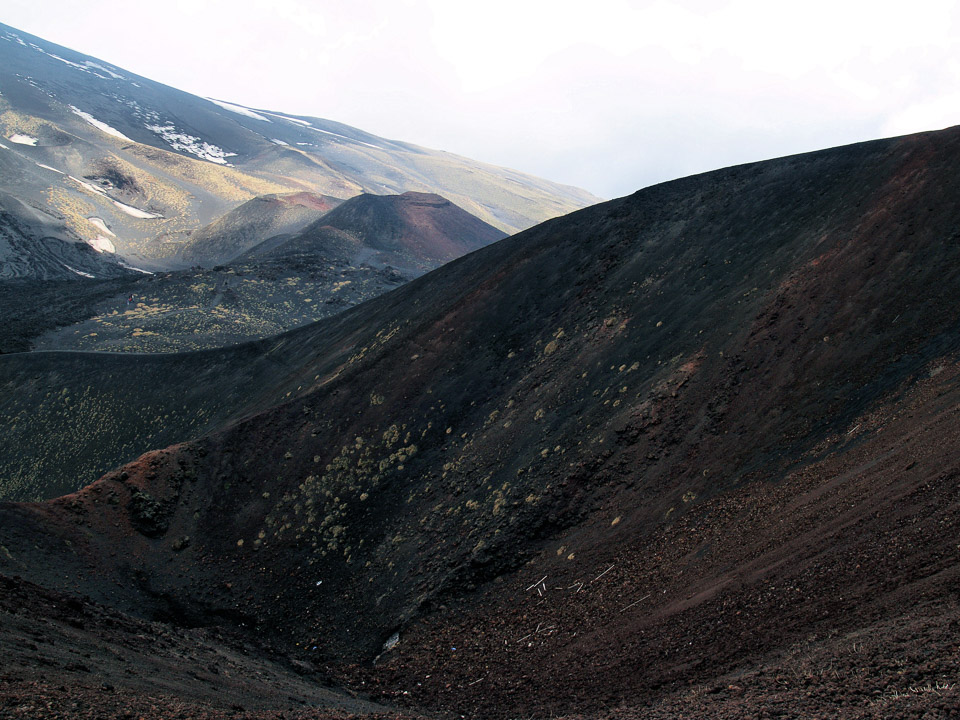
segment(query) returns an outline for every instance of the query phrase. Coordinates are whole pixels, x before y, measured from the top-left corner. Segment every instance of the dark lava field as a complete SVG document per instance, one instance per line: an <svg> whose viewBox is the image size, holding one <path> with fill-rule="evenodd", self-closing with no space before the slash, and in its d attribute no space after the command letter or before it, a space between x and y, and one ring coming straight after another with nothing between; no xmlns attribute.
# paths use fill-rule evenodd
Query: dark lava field
<svg viewBox="0 0 960 720"><path fill-rule="evenodd" d="M665 183L555 219L478 250L340 314L273 337L222 349L159 355L45 352L0 355L4 468L16 467L32 493L120 457L81 490L45 502L0 504L0 717L259 718L960 718L960 274L960 129L951 129L740 166Z"/></svg>

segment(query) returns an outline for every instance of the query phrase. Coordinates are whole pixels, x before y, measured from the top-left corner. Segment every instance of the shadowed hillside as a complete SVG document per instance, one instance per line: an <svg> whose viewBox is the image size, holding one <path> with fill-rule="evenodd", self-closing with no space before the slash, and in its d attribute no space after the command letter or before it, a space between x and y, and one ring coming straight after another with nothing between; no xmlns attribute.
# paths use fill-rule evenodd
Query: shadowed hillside
<svg viewBox="0 0 960 720"><path fill-rule="evenodd" d="M311 239L311 232L332 228L348 234L369 254L372 261L423 271L429 270L503 238L506 234L482 221L444 198L434 194L409 192L400 195L382 196L362 195L345 202L319 219L298 238L300 246Z"/></svg>
<svg viewBox="0 0 960 720"><path fill-rule="evenodd" d="M317 207L328 200L311 196L257 198L230 214L230 221L214 223L220 229L204 238L205 244L233 248L224 255L233 255L253 241L254 245L226 265L128 278L126 282L50 283L0 283L0 298L9 301L11 322L0 331L0 350L85 350L127 352L173 352L214 348L267 337L332 315L388 291L456 257L505 237L503 233L435 194L409 193L401 196L360 196L344 202L346 209L329 220ZM307 225L300 232L276 234L259 243L256 239L285 228ZM134 456L126 455L96 469L102 471ZM56 494L77 488L69 483Z"/></svg>
<svg viewBox="0 0 960 720"><path fill-rule="evenodd" d="M111 372L141 379L158 414L182 404L202 366L209 374L203 392L219 399L232 387L242 400L219 416L238 420L196 440L147 454L76 493L41 505L0 505L0 570L5 574L88 603L181 628L225 625L261 645L282 649L355 690L412 708L481 717L738 717L764 709L784 715L872 717L946 712L957 705L958 562L960 449L955 413L960 406L960 249L954 191L960 131L953 129L738 167L667 183L547 223L493 245L327 321L234 351L152 359L148 377L141 358L113 357ZM98 395L94 358L43 356L0 358L5 393L29 382L75 384L81 368Z"/></svg>
<svg viewBox="0 0 960 720"><path fill-rule="evenodd" d="M232 210L193 234L182 250L181 257L188 262L210 266L227 263L268 238L296 233L341 203L341 199L310 193L301 192L257 197Z"/></svg>

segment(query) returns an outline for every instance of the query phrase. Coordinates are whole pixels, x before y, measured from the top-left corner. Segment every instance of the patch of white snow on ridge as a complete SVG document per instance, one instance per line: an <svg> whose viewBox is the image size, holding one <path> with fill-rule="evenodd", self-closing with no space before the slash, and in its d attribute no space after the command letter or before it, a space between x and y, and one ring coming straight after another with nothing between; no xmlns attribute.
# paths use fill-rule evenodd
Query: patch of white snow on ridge
<svg viewBox="0 0 960 720"><path fill-rule="evenodd" d="M175 150L189 153L208 161L223 165L230 165L225 158L235 156L236 153L227 152L220 148L204 141L200 138L180 131L169 121L164 125L145 125L146 128L157 134Z"/></svg>
<svg viewBox="0 0 960 720"><path fill-rule="evenodd" d="M96 227L100 231L107 234L112 237L116 237L116 235L110 230L102 219L98 217L88 217L88 221Z"/></svg>
<svg viewBox="0 0 960 720"><path fill-rule="evenodd" d="M164 217L159 214L147 212L120 202L116 200L112 200L113 203L124 212L133 217L141 219L156 219Z"/></svg>
<svg viewBox="0 0 960 720"><path fill-rule="evenodd" d="M36 146L38 142L38 139L28 135L16 133L8 137L9 141L19 144L32 146Z"/></svg>
<svg viewBox="0 0 960 720"><path fill-rule="evenodd" d="M206 98L211 102L220 107L231 112L254 119L266 122L271 122L269 119L245 107L222 101L211 98Z"/></svg>
<svg viewBox="0 0 960 720"><path fill-rule="evenodd" d="M46 53L50 57L60 61L68 65L78 69L84 72L91 72L85 66L65 59L59 56L52 53Z"/></svg>
<svg viewBox="0 0 960 720"><path fill-rule="evenodd" d="M263 111L267 114L277 118L282 119L287 121L315 131L321 133L341 138L353 142L365 145L377 149L384 149L376 145L340 134L315 127L310 122L276 113ZM301 145L306 143L297 143Z"/></svg>
<svg viewBox="0 0 960 720"><path fill-rule="evenodd" d="M298 119L275 113L265 112L273 117L279 118L295 124L308 127L312 127L310 123L306 121Z"/></svg>
<svg viewBox="0 0 960 720"><path fill-rule="evenodd" d="M90 124L105 133L123 140L130 141L132 140L119 131L105 123L98 120L88 113L82 111L75 106L71 105L71 110Z"/></svg>
<svg viewBox="0 0 960 720"><path fill-rule="evenodd" d="M337 133L317 128L311 125L309 129L322 133L347 140L352 142L361 144L378 150L382 148L372 144Z"/></svg>
<svg viewBox="0 0 960 720"><path fill-rule="evenodd" d="M12 32L6 31L2 38L3 39L9 42L11 39L16 40L16 42L23 46L26 46L26 44L17 34Z"/></svg>
<svg viewBox="0 0 960 720"><path fill-rule="evenodd" d="M94 279L94 275L84 272L78 270L70 266L65 263L60 263L69 270L81 276L89 278Z"/></svg>
<svg viewBox="0 0 960 720"><path fill-rule="evenodd" d="M84 61L84 65L90 68L94 68L102 71L110 75L114 79L127 79L122 75L117 73L102 65L89 61Z"/></svg>
<svg viewBox="0 0 960 720"><path fill-rule="evenodd" d="M271 142L278 145L283 146L287 146L290 144L282 140L274 138L271 138Z"/></svg>
<svg viewBox="0 0 960 720"><path fill-rule="evenodd" d="M73 176L69 175L67 177L77 183L84 188L109 200L120 209L127 214L138 219L158 219L163 217L161 214L151 213L123 203L112 198L102 189L92 184L88 183ZM104 224L102 229L111 234ZM100 218L87 218L92 222ZM94 223L98 228L99 226L95 221Z"/></svg>
<svg viewBox="0 0 960 720"><path fill-rule="evenodd" d="M66 174L61 171L57 169L41 163L35 162L36 166L45 169L49 170L62 175Z"/></svg>
<svg viewBox="0 0 960 720"><path fill-rule="evenodd" d="M96 250L97 252L115 254L116 250L115 246L109 239L102 235L98 235L94 240L87 240L88 244Z"/></svg>
<svg viewBox="0 0 960 720"><path fill-rule="evenodd" d="M102 196L107 197L106 192L102 189L96 186L79 179L73 176L69 175L67 177L77 183L84 188L90 191Z"/></svg>
<svg viewBox="0 0 960 720"><path fill-rule="evenodd" d="M149 275L153 275L156 273L130 265L126 263L121 260L118 260L118 264L124 268L139 272L145 274Z"/></svg>

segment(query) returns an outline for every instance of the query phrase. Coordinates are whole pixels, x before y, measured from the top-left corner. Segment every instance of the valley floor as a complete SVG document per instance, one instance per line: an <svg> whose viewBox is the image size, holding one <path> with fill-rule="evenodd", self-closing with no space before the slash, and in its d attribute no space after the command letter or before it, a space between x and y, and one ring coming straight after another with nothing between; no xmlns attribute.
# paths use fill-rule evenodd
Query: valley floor
<svg viewBox="0 0 960 720"><path fill-rule="evenodd" d="M485 713L431 712L395 709L326 686L320 669L295 658L267 652L241 636L215 631L186 629L136 620L96 605L60 597L18 581L2 577L0 650L5 660L0 676L0 718L114 718L208 720L347 720L410 720L427 717L486 717ZM897 718L960 718L960 658L957 651L960 610L954 603L918 605L908 616L880 622L867 629L809 637L787 648L767 653L760 662L713 676L706 672L696 683L664 690L643 701L615 701L582 714L534 712L528 705L551 706L549 690L529 696L520 714L496 713L497 717L551 717L572 720L672 720L683 718L749 719L811 717L864 719ZM409 705L415 674L404 683L395 677L389 687L365 671L382 703ZM460 677L447 691L463 702L479 697L492 678L488 674L473 684ZM558 667L558 700L569 699L561 686L563 669ZM603 696L604 678L594 677L599 698Z"/></svg>

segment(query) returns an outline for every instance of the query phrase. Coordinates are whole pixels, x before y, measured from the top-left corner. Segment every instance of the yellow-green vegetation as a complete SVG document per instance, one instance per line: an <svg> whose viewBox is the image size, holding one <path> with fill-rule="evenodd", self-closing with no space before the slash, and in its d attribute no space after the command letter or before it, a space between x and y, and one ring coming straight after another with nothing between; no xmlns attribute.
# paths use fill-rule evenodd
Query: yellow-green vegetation
<svg viewBox="0 0 960 720"><path fill-rule="evenodd" d="M309 190L323 194L344 198L358 195L364 191L363 186L341 175L339 171L331 167L320 157L297 148L287 147L273 149L275 154L270 158L269 163L257 169L257 176L280 183L286 187Z"/></svg>
<svg viewBox="0 0 960 720"><path fill-rule="evenodd" d="M290 282L286 279L266 279L250 274L237 274L230 271L206 271L181 274L171 279L146 285L142 295L134 290L135 302L128 305L125 295L103 304L96 315L75 325L56 330L34 344L37 349L47 348L131 352L175 352L218 347L277 334L285 330L328 317L344 308L374 297L388 287L376 270L361 268L299 277ZM353 277L348 294L342 289L335 304L316 299L331 297L331 284L337 282L346 271ZM394 334L387 331L374 340L376 347ZM374 393L370 403L383 402L382 395ZM78 210L77 217L82 219L83 213Z"/></svg>
<svg viewBox="0 0 960 720"><path fill-rule="evenodd" d="M107 157L101 159L94 164L94 174L107 176L115 174L128 178L135 182L139 193L147 205L162 207L165 215L178 214L182 215L189 211L190 199L189 194L183 187L176 184L167 179L146 171L116 155L112 154Z"/></svg>
<svg viewBox="0 0 960 720"><path fill-rule="evenodd" d="M252 176L236 169L196 159L189 158L170 151L164 150L141 144L133 144L126 149L131 154L146 161L164 172L181 181L197 185L225 200L242 202L258 195L281 193L304 189L299 185L284 185Z"/></svg>
<svg viewBox="0 0 960 720"><path fill-rule="evenodd" d="M369 352L371 353L383 347L400 329L399 325L388 329L378 331L375 336L373 341L367 346L363 347L348 359L347 363L348 365L357 363L363 360Z"/></svg>
<svg viewBox="0 0 960 720"><path fill-rule="evenodd" d="M144 450L144 438L163 436L171 431L185 435L193 434L206 427L213 411L212 407L154 403L132 404L125 388L117 387L98 391L91 387L71 388L60 385L45 391L32 381L19 384L15 394L8 387L2 390L8 396L0 416L0 427L4 428L4 446L18 451L0 453L0 499L33 500L74 491L126 459L131 459Z"/></svg>
<svg viewBox="0 0 960 720"><path fill-rule="evenodd" d="M418 447L410 442L412 435L405 424L393 424L370 440L358 437L350 444L343 446L335 458L327 465L322 473L309 475L293 490L284 494L265 518L265 525L253 541L255 548L272 541L289 540L308 544L316 560L338 552L349 562L353 548L350 544L349 519L351 505L367 501L391 474L404 471L406 461L417 453Z"/></svg>
<svg viewBox="0 0 960 720"><path fill-rule="evenodd" d="M33 116L28 115L8 109L9 105L4 101L0 108L4 108L0 115L0 129L5 136L17 133L21 133L31 135L38 135L42 129L51 126L47 122Z"/></svg>
<svg viewBox="0 0 960 720"><path fill-rule="evenodd" d="M62 214L65 225L78 236L84 238L91 238L90 224L87 218L92 214L99 212L96 207L81 196L59 187L51 187L46 193L47 199L50 205L55 208Z"/></svg>
<svg viewBox="0 0 960 720"><path fill-rule="evenodd" d="M546 356L553 354L559 347L560 340L565 336L564 330L560 327L554 335L553 339L544 346L543 353Z"/></svg>

